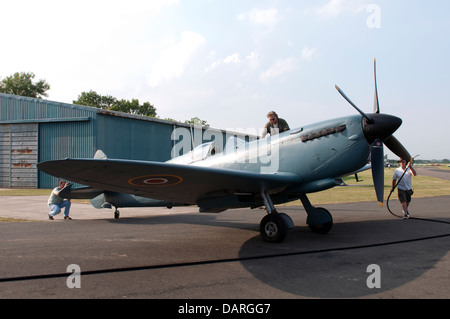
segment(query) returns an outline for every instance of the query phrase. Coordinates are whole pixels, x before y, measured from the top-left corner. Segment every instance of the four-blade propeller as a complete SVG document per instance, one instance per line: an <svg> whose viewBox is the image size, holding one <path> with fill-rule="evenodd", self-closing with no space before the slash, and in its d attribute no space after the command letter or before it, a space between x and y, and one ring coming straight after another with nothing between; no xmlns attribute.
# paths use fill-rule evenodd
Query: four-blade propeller
<svg viewBox="0 0 450 319"><path fill-rule="evenodd" d="M355 105L344 93L337 85L335 86L338 91L363 117L363 129L365 137L371 146L371 163L374 186L378 202L381 208L383 205L384 181L384 159L383 144L391 150L394 154L407 161L412 162L411 156L404 146L392 135L403 122L400 118L390 115L380 113L377 85L376 72L376 61L374 61L374 79L375 83L374 104L374 113L366 114Z"/></svg>

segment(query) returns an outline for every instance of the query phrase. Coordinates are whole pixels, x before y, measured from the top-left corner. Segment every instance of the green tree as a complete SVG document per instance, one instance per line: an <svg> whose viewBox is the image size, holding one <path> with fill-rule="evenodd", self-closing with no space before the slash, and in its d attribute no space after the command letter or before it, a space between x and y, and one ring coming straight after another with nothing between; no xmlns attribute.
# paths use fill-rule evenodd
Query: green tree
<svg viewBox="0 0 450 319"><path fill-rule="evenodd" d="M78 99L73 101L74 104L95 107L108 110L115 111L123 112L131 114L147 116L152 117L156 117L156 109L153 105L148 102L145 102L141 105L138 99L132 99L131 101L123 99L119 100L113 96L107 95L103 96L92 90L88 92L82 92L78 97Z"/></svg>
<svg viewBox="0 0 450 319"><path fill-rule="evenodd" d="M50 85L44 80L40 80L36 82L32 82L35 77L35 74L31 72L17 72L12 75L8 76L0 82L0 93L5 93L15 95L37 98L47 97L48 95L46 92L50 89Z"/></svg>
<svg viewBox="0 0 450 319"><path fill-rule="evenodd" d="M185 124L191 124L199 126L209 127L209 125L206 120L201 120L201 119L197 117L194 117L190 119L185 121Z"/></svg>
<svg viewBox="0 0 450 319"><path fill-rule="evenodd" d="M98 93L92 90L88 91L90 92L82 92L78 97L78 99L73 101L74 104L94 107L102 109L110 109L117 101L117 99L113 97L108 95L104 96L99 95Z"/></svg>

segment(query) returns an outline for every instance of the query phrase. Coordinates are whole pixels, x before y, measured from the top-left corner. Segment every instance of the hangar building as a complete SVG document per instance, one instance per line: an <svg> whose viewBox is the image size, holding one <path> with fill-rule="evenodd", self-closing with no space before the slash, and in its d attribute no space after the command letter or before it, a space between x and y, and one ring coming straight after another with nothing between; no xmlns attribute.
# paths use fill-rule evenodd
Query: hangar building
<svg viewBox="0 0 450 319"><path fill-rule="evenodd" d="M96 108L55 102L39 99L4 94L0 94L0 188L53 188L58 183L58 179L38 170L36 166L38 162L67 158L92 158L99 148L110 158L159 161L165 161L171 159L171 151L177 141L172 139L172 132L177 128L183 127L187 130L191 129L190 125L148 117L132 115L120 112L114 112ZM202 134L202 143L211 141L221 134L224 142L229 132L207 128L217 133L211 140L205 140L206 134ZM241 138L246 138L244 134L232 133ZM197 140L194 144L198 146Z"/></svg>

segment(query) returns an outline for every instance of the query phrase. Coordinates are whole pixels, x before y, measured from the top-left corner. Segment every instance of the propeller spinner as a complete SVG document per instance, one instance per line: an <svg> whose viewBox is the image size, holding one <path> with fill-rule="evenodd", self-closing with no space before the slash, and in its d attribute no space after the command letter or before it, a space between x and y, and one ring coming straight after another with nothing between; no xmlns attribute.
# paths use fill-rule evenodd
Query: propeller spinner
<svg viewBox="0 0 450 319"><path fill-rule="evenodd" d="M376 62L374 59L374 83L375 81L374 113L366 114L355 105L344 93L337 85L335 86L338 91L363 117L363 131L366 139L371 146L371 161L373 182L378 202L381 208L383 205L384 181L384 157L383 144L387 146L392 152L401 158L406 160L412 162L411 156L404 146L392 135L400 126L403 122L400 118L390 115L380 113L377 85L376 72Z"/></svg>

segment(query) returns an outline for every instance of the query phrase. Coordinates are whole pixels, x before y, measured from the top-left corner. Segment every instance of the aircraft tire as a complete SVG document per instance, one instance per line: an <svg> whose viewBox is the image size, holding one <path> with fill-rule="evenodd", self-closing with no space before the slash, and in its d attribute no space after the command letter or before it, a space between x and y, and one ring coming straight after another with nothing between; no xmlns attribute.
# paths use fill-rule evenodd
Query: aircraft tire
<svg viewBox="0 0 450 319"><path fill-rule="evenodd" d="M323 208L316 208L316 209L321 211L321 213L328 215L330 221L325 223L319 224L308 224L309 229L315 233L324 234L328 233L331 229L333 225L333 220L332 216L329 212L329 211Z"/></svg>
<svg viewBox="0 0 450 319"><path fill-rule="evenodd" d="M260 226L260 234L263 240L267 242L276 243L281 243L286 238L288 230L288 226L283 218L279 214L274 212L265 216L261 221Z"/></svg>

